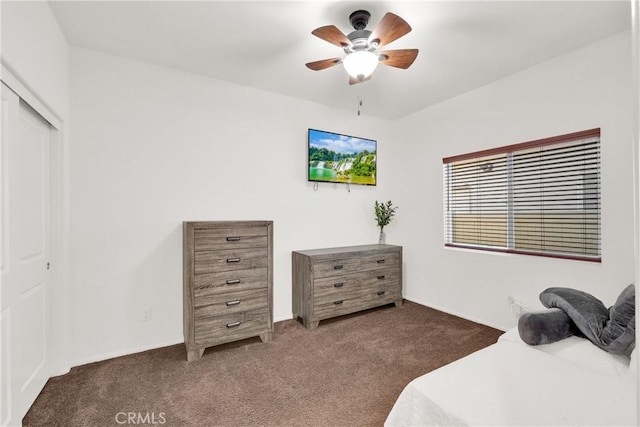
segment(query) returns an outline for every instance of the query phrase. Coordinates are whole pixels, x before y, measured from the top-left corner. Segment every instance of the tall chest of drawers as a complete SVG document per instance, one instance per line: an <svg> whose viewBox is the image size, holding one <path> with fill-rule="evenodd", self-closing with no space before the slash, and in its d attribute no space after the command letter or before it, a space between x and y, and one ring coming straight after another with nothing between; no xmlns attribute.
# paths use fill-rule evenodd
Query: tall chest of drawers
<svg viewBox="0 0 640 427"><path fill-rule="evenodd" d="M211 221L207 222L183 222L183 305L184 337L188 361L196 360L201 357L206 347L257 336L265 343L271 339L273 331L272 300L273 274L273 221Z"/></svg>
<svg viewBox="0 0 640 427"><path fill-rule="evenodd" d="M402 247L391 245L364 245L355 246L297 251L292 252L292 273L293 313L294 317L300 318L308 329L315 329L322 320L391 303L400 306L402 302Z"/></svg>

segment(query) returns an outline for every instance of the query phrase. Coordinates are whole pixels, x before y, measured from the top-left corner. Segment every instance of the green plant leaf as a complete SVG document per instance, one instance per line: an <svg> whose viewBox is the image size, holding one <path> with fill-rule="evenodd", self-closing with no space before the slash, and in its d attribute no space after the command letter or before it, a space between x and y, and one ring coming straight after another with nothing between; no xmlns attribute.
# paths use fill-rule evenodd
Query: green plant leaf
<svg viewBox="0 0 640 427"><path fill-rule="evenodd" d="M389 224L395 215L398 208L397 206L393 206L391 199L386 202L379 202L376 200L374 204L374 208L375 216L377 224L381 231L385 226Z"/></svg>

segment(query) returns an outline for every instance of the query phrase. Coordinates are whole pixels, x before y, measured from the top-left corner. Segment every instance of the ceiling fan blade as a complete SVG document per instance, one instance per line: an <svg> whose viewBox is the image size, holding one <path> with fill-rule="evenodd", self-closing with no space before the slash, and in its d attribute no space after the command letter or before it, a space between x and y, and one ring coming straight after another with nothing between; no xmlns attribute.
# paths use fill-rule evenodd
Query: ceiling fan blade
<svg viewBox="0 0 640 427"><path fill-rule="evenodd" d="M368 39L370 44L375 40L379 40L378 47L383 46L390 43L408 33L412 30L411 26L402 18L392 13L388 12L383 17Z"/></svg>
<svg viewBox="0 0 640 427"><path fill-rule="evenodd" d="M349 76L349 84L352 85L362 83L371 79L371 76L369 76L365 78L362 80L360 80L351 76Z"/></svg>
<svg viewBox="0 0 640 427"><path fill-rule="evenodd" d="M406 69L413 64L418 54L418 49L399 49L397 50L390 50L384 51L379 53L379 61L383 64L398 68Z"/></svg>
<svg viewBox="0 0 640 427"><path fill-rule="evenodd" d="M304 64L310 69L316 71L323 70L329 68L338 64L342 61L340 58L330 58L332 59L327 59L311 62Z"/></svg>
<svg viewBox="0 0 640 427"><path fill-rule="evenodd" d="M327 26L319 27L312 31L312 34L322 39L339 47L344 47L352 45L350 41L338 28L333 25L329 25Z"/></svg>

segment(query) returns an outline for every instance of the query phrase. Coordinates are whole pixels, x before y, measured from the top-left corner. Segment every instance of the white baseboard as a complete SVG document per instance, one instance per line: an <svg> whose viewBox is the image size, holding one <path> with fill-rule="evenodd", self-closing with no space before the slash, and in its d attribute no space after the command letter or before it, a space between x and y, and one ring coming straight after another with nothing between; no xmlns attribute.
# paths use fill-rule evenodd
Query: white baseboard
<svg viewBox="0 0 640 427"><path fill-rule="evenodd" d="M275 318L274 318L273 322L275 323L289 320L293 320L294 319L293 314L291 314L287 317L288 316L282 316Z"/></svg>
<svg viewBox="0 0 640 427"><path fill-rule="evenodd" d="M63 366L65 367L60 367L51 372L51 374L50 378L53 377L60 376L69 373L69 372L71 368L70 366Z"/></svg>
<svg viewBox="0 0 640 427"><path fill-rule="evenodd" d="M133 354L169 346L184 343L183 338L176 338L164 342L160 342L143 346L129 348L107 353L100 354L74 360L70 364L70 368L96 362L102 361L114 358Z"/></svg>
<svg viewBox="0 0 640 427"><path fill-rule="evenodd" d="M508 329L501 325L494 324L483 319L479 319L472 316L455 311L448 308L439 306L412 298L404 297L406 300L440 311L477 323L497 329L502 331L506 331Z"/></svg>

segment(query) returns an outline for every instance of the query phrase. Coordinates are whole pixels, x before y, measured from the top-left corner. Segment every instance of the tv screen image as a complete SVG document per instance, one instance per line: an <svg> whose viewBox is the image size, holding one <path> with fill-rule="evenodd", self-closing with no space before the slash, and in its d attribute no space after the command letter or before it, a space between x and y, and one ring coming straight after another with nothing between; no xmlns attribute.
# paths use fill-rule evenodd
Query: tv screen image
<svg viewBox="0 0 640 427"><path fill-rule="evenodd" d="M309 164L308 175L308 181L370 185L375 186L377 174L377 144L375 140L368 139L313 129L308 129L308 160Z"/></svg>

